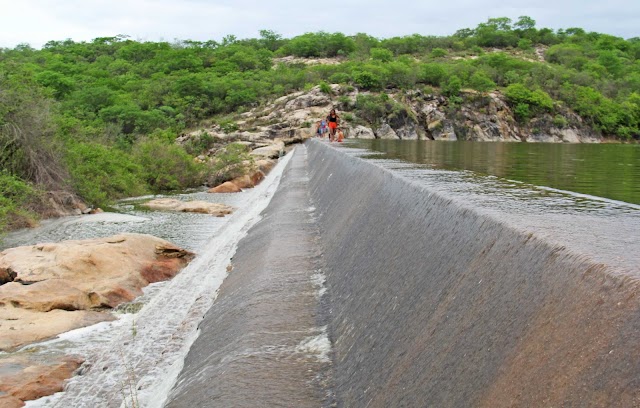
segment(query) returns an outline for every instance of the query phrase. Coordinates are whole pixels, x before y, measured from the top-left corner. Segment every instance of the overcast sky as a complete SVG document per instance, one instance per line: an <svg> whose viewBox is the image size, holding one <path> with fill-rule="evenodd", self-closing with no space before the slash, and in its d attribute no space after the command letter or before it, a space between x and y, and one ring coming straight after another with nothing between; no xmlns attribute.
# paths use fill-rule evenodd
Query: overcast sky
<svg viewBox="0 0 640 408"><path fill-rule="evenodd" d="M547 27L552 29L577 27L627 38L640 37L640 0L530 0L524 1L486 0L449 0L431 1L409 0L326 0L317 2L278 0L266 1L256 0L0 0L0 47L12 47L25 42L36 48L51 40L89 41L94 38L124 34L136 40L150 41L197 40L221 40L225 35L232 34L240 38L257 38L261 29L270 29L288 38L308 32L324 31L351 34L363 32L378 38L386 38L417 33L424 35L449 35L461 28L472 28L491 17L509 17L515 21L519 16L526 15L536 19L538 28Z"/></svg>

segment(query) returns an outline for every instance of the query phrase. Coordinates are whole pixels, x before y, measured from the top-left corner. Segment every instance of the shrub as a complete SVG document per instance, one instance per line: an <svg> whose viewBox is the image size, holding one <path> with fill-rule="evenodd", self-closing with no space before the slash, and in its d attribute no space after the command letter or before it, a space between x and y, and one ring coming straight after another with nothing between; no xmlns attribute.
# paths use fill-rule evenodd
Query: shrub
<svg viewBox="0 0 640 408"><path fill-rule="evenodd" d="M24 224L24 222L20 222L21 219L32 220L36 218L35 214L29 210L31 202L37 198L38 192L32 185L3 170L0 174L0 235L8 227Z"/></svg>
<svg viewBox="0 0 640 408"><path fill-rule="evenodd" d="M385 115L386 111L385 106L385 102L381 96L377 97L373 95L358 95L356 101L356 106L355 106L358 117L362 118L372 124L378 123Z"/></svg>
<svg viewBox="0 0 640 408"><path fill-rule="evenodd" d="M185 145L185 149L188 153L196 156L201 154L207 151L213 147L218 139L215 138L207 132L203 130L200 134L195 137L190 138Z"/></svg>
<svg viewBox="0 0 640 408"><path fill-rule="evenodd" d="M443 93L448 96L457 96L459 93L462 86L462 82L460 78L458 76L454 75L452 76L451 76L446 84L443 89Z"/></svg>
<svg viewBox="0 0 640 408"><path fill-rule="evenodd" d="M247 146L239 143L231 143L226 146L217 153L213 158L207 181L208 185L216 185L243 175L247 171L246 162L253 163L253 159L249 154Z"/></svg>
<svg viewBox="0 0 640 408"><path fill-rule="evenodd" d="M107 147L97 143L83 142L70 142L67 147L67 158L73 184L76 190L88 203L99 206L109 204L113 199L146 194L148 191L143 180L143 167L134 161L130 154L120 149Z"/></svg>
<svg viewBox="0 0 640 408"><path fill-rule="evenodd" d="M530 39L523 38L518 41L518 43L517 47L522 50L525 51L532 49L533 43Z"/></svg>
<svg viewBox="0 0 640 408"><path fill-rule="evenodd" d="M517 107L519 105L527 105L531 108L527 110L530 112L528 113L533 114L544 111L552 111L554 104L552 98L545 92L539 89L533 90L528 89L525 85L518 83L507 86L505 94L510 103ZM525 109L521 107L520 110Z"/></svg>
<svg viewBox="0 0 640 408"><path fill-rule="evenodd" d="M226 133L230 133L234 132L238 130L238 126L236 122L230 119L225 119L227 120L221 120L219 124L222 130Z"/></svg>
<svg viewBox="0 0 640 408"><path fill-rule="evenodd" d="M422 65L418 80L423 83L435 86L439 86L447 75L447 73L442 64L432 63Z"/></svg>
<svg viewBox="0 0 640 408"><path fill-rule="evenodd" d="M350 77L349 75L345 73L340 72L332 75L328 78L329 82L336 84L345 84L349 82L350 81Z"/></svg>
<svg viewBox="0 0 640 408"><path fill-rule="evenodd" d="M354 82L361 88L365 90L371 90L380 89L381 85L381 81L379 77L372 73L367 71L363 71L361 72L357 72L354 76Z"/></svg>
<svg viewBox="0 0 640 408"><path fill-rule="evenodd" d="M530 118L531 114L529 105L526 103L519 103L515 106L514 111L514 115L518 121L522 122L526 122Z"/></svg>
<svg viewBox="0 0 640 408"><path fill-rule="evenodd" d="M474 89L481 92L486 92L495 89L496 85L484 72L480 71L476 71L471 77L469 81L469 86Z"/></svg>
<svg viewBox="0 0 640 408"><path fill-rule="evenodd" d="M554 117L553 121L553 125L559 128L564 128L568 126L568 122L566 118L563 116L558 114Z"/></svg>
<svg viewBox="0 0 640 408"><path fill-rule="evenodd" d="M140 142L135 145L132 153L133 160L142 167L141 176L148 187L151 191L156 193L164 191L177 190L191 187L195 187L201 184L204 169L187 154L183 148L177 145L163 142L159 140L147 139Z"/></svg>
<svg viewBox="0 0 640 408"><path fill-rule="evenodd" d="M333 93L331 88L326 82L322 81L319 85L320 91L323 93L330 95Z"/></svg>
<svg viewBox="0 0 640 408"><path fill-rule="evenodd" d="M448 54L447 50L440 48L435 48L431 51L430 56L433 58L440 58L444 57Z"/></svg>
<svg viewBox="0 0 640 408"><path fill-rule="evenodd" d="M390 62L393 58L393 54L390 50L382 48L371 48L370 53L371 59L382 62Z"/></svg>

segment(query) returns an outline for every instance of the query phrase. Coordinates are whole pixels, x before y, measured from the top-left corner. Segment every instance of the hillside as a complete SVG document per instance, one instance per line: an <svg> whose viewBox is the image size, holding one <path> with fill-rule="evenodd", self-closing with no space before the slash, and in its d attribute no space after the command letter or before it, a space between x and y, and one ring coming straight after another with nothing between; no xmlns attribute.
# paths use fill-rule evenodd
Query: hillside
<svg viewBox="0 0 640 408"><path fill-rule="evenodd" d="M229 164L215 158L216 154L226 155L223 160L242 161L244 153L240 147L232 154L220 147L229 141L312 133L313 123L332 104L340 110L350 136L474 140L553 141L635 140L640 135L640 38L625 39L575 28L562 30L538 29L530 17L521 17L515 22L507 18L492 18L474 28L460 30L450 36L438 37L417 34L380 40L365 34L310 33L289 39L264 29L259 38L240 40L231 35L217 41L138 42L123 36L96 39L90 42L52 41L39 50L23 45L0 52L0 228L26 226L39 216L55 215L75 207L106 205L118 198L194 187L218 178L221 168ZM290 109L289 102L314 97L321 98L297 109ZM292 111L309 110L305 117L290 117ZM204 137L175 139L181 135L203 133Z"/></svg>

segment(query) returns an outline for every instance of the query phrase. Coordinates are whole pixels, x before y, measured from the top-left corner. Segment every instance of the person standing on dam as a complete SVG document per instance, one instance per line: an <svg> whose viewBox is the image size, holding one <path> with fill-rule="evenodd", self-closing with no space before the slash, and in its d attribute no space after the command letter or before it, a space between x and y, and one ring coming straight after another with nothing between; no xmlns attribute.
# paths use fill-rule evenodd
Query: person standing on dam
<svg viewBox="0 0 640 408"><path fill-rule="evenodd" d="M339 122L339 116L336 112L335 109L331 109L329 114L326 119L327 119L329 127L329 138L331 142L333 142L335 138L336 130L338 126Z"/></svg>

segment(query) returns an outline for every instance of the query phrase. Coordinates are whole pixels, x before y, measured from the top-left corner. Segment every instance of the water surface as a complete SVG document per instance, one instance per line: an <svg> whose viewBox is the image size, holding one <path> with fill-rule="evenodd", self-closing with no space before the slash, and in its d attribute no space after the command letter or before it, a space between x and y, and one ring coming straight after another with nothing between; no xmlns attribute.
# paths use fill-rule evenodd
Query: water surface
<svg viewBox="0 0 640 408"><path fill-rule="evenodd" d="M545 144L490 142L462 142L391 140L350 140L349 145L356 147L384 153L386 159L395 159L425 165L434 169L455 170L469 170L479 174L488 175L514 180L539 186L544 186L636 204L640 204L640 146L624 144Z"/></svg>

